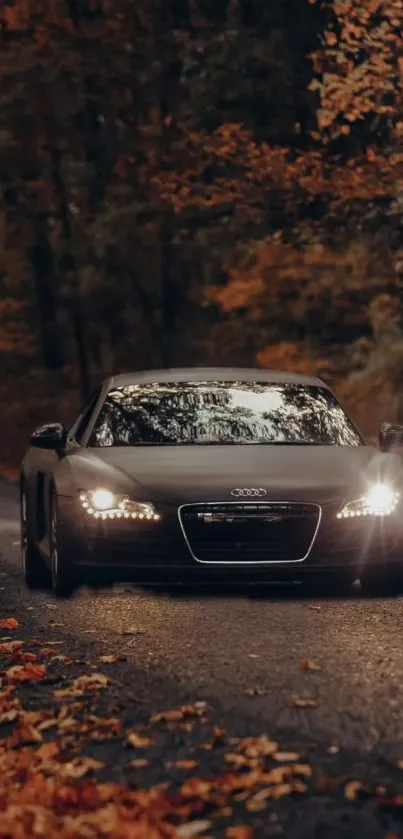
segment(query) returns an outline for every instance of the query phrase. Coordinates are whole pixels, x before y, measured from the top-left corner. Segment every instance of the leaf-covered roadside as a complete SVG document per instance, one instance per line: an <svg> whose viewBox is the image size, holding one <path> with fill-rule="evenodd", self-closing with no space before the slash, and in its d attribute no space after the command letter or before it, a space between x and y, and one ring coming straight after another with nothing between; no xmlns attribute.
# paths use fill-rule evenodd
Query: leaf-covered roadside
<svg viewBox="0 0 403 839"><path fill-rule="evenodd" d="M360 780L340 771L338 750L331 746L318 764L313 745L273 740L268 732L260 732L256 719L256 735L240 738L223 728L206 702L196 698L192 704L158 710L144 707L139 697L122 699L122 685L114 676L114 665L122 656L104 656L94 661L80 661L68 655L57 641L19 638L23 633L16 620L4 624L9 634L0 637L0 839L29 839L41 837L64 839L95 839L106 836L116 839L155 839L223 836L227 839L250 839L259 835L267 835L286 833L290 812L301 807L307 799L333 799L348 809L368 802L382 816L395 820L403 815L403 787L399 765L395 767L394 790L373 779ZM297 705L299 714L312 713L309 704Z"/></svg>

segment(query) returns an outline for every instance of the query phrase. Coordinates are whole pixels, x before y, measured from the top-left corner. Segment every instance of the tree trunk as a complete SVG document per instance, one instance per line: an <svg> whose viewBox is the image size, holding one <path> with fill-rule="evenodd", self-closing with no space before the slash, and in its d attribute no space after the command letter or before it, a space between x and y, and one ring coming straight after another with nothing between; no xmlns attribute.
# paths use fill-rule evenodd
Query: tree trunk
<svg viewBox="0 0 403 839"><path fill-rule="evenodd" d="M40 336L43 359L46 368L50 370L59 370L64 366L65 356L58 323L58 302L55 290L54 263L54 255L41 219L37 218L35 222L35 242L30 251L30 256L35 285Z"/></svg>

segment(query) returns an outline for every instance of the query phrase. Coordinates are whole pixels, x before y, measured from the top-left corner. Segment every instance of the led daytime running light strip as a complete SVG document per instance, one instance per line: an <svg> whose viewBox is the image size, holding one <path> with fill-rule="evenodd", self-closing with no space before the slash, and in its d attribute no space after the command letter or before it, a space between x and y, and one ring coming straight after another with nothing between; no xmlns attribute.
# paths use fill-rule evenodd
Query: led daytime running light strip
<svg viewBox="0 0 403 839"><path fill-rule="evenodd" d="M354 502L352 502L337 514L338 519L352 518L370 516L376 516L378 517L391 515L395 510L400 497L400 493L395 493L392 502L388 507L382 506L378 507L370 504L364 505L359 509L354 510L348 509L349 506L353 506L354 503L358 505L361 501L364 502L364 499Z"/></svg>
<svg viewBox="0 0 403 839"><path fill-rule="evenodd" d="M102 511L100 510L95 510L88 501L86 495L81 494L80 499L82 506L87 514L97 519L107 520L108 519L127 519L153 521L159 521L161 517L159 514L151 512L131 512L125 508L125 502L120 502L116 508ZM139 503L139 506L143 506L146 510L148 505Z"/></svg>
<svg viewBox="0 0 403 839"><path fill-rule="evenodd" d="M104 520L109 519L122 519L120 518L128 519L151 520L156 521L160 520L160 515L156 514L132 513L126 512L122 510L115 510L103 512L95 511L91 507L86 507L86 512L90 515L94 516L94 518L98 519L100 518Z"/></svg>
<svg viewBox="0 0 403 839"><path fill-rule="evenodd" d="M386 509L377 510L372 508L365 508L361 510L353 511L346 510L338 513L337 516L338 519L346 518L350 518L370 516L387 516L392 514L395 509L395 504L391 507Z"/></svg>

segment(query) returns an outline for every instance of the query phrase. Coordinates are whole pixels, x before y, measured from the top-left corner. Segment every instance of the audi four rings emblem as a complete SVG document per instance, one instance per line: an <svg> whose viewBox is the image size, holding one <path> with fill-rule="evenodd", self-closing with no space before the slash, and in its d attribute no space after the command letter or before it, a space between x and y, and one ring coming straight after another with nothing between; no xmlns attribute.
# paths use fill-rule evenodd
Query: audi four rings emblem
<svg viewBox="0 0 403 839"><path fill-rule="evenodd" d="M238 498L241 497L262 497L267 495L266 489L260 488L235 488L230 491L231 496Z"/></svg>

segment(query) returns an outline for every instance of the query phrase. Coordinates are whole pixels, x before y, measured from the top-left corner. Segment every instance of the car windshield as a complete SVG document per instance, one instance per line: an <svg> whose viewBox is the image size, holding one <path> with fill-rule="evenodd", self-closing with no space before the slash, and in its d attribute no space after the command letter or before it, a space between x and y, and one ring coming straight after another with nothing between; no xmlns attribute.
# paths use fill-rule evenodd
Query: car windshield
<svg viewBox="0 0 403 839"><path fill-rule="evenodd" d="M299 384L273 384L250 382L182 382L168 383L135 384L111 389L95 424L89 443L93 447L157 445L244 445L257 444L358 446L364 444L355 428L331 392L324 387Z"/></svg>

